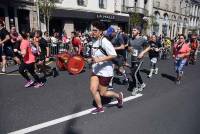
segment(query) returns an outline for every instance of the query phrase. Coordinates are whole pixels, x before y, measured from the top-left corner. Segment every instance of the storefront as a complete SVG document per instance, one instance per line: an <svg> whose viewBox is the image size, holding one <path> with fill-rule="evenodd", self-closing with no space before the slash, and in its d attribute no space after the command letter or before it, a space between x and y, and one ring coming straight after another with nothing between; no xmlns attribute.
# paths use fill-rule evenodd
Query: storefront
<svg viewBox="0 0 200 134"><path fill-rule="evenodd" d="M2 0L0 4L0 19L5 21L5 25L8 31L13 26L15 26L17 30L18 31L29 31L33 28L37 29L37 15L35 6L33 2L33 0L27 1L22 1L24 0L19 1L15 0L12 1Z"/></svg>
<svg viewBox="0 0 200 134"><path fill-rule="evenodd" d="M127 16L120 16L112 14L97 13L91 12L72 10L56 9L58 10L55 10L52 16L54 16L53 17L50 22L50 33L52 33L54 31L61 32L61 34L64 30L67 34L68 35L70 35L71 31L77 30L76 31L86 32L90 30L91 28L91 22L95 20L103 21L108 25L118 25L123 28L121 29L127 30L128 28L128 23L129 17Z"/></svg>

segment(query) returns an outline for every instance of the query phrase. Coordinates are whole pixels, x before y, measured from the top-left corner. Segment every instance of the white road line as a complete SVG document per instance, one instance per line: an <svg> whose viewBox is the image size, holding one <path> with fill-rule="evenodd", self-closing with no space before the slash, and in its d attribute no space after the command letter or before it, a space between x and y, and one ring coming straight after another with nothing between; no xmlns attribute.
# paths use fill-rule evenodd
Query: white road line
<svg viewBox="0 0 200 134"><path fill-rule="evenodd" d="M72 119L86 115L91 113L91 111L95 108L91 108L80 112L69 115L53 120L39 124L26 128L12 132L8 133L9 134L24 134L38 130L44 128L58 124ZM140 93L134 96L131 96L124 98L124 102L126 102L137 98L142 96L144 94L140 94ZM109 105L117 104L117 101L115 101L108 104Z"/></svg>

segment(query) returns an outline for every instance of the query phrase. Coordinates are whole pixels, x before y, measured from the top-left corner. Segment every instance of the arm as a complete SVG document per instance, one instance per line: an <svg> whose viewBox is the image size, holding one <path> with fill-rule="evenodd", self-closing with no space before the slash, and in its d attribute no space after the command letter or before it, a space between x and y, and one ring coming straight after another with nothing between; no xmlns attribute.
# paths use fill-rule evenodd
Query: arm
<svg viewBox="0 0 200 134"><path fill-rule="evenodd" d="M141 52L138 56L139 59L143 58L144 54L146 53L151 49L149 45L148 47Z"/></svg>
<svg viewBox="0 0 200 134"><path fill-rule="evenodd" d="M8 35L6 35L5 39L0 42L0 45L4 44L6 42L10 39L10 36Z"/></svg>

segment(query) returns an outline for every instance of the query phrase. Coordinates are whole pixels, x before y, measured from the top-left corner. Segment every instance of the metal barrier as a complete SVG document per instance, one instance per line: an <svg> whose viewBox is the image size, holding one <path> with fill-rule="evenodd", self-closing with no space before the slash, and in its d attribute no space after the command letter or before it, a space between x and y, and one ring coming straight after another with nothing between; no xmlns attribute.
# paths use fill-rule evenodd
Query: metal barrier
<svg viewBox="0 0 200 134"><path fill-rule="evenodd" d="M71 44L67 43L66 44L60 43L56 43L58 44L48 44L48 45L50 49L50 55L51 57L55 57L56 55L60 53L67 52L69 49L69 45Z"/></svg>

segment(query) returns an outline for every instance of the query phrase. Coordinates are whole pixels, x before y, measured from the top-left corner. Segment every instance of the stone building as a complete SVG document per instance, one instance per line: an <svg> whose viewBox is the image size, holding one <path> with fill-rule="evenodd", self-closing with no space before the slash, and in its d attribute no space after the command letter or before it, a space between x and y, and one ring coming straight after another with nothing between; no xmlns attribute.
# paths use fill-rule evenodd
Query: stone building
<svg viewBox="0 0 200 134"><path fill-rule="evenodd" d="M151 15L152 16L154 16L154 20L152 24L151 23L151 27L150 31L153 32L154 32L158 35L162 34L164 35L172 38L176 36L177 34L182 33L186 35L191 31L199 33L199 28L200 28L199 24L200 8L199 2L195 1L183 0L154 0L152 6L153 4L153 11Z"/></svg>

